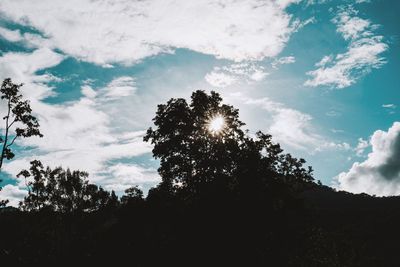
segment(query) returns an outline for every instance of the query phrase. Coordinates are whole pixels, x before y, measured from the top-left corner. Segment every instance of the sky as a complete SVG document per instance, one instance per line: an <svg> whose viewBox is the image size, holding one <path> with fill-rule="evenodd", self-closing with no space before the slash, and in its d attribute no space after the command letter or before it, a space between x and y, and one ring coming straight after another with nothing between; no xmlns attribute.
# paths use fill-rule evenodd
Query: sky
<svg viewBox="0 0 400 267"><path fill-rule="evenodd" d="M19 139L16 143L16 158L5 163L0 176L3 180L0 198L10 199L10 205L16 205L26 194L25 182L15 177L19 171L29 167L29 160L39 159L46 165L89 171L90 181L121 194L128 187L137 185L146 191L160 181L157 171L158 162L152 158L151 146L142 140L145 130L151 126L157 105L173 97L189 98L192 92L199 89L219 92L226 103L233 105L240 110L240 117L251 135L260 130L272 134L273 140L294 156L304 158L313 166L315 179L339 190L383 196L400 194L400 92L399 88L400 50L400 2L385 0L207 0L146 0L142 1L120 0L0 0L0 80L9 77L15 82L23 83L22 93L30 102L35 115L39 120L44 138ZM6 107L2 101L0 111Z"/></svg>

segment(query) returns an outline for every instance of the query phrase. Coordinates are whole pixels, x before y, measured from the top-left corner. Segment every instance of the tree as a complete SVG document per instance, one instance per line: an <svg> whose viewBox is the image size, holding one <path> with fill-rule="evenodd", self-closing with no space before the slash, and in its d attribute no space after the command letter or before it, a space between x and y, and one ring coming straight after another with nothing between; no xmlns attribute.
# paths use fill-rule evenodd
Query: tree
<svg viewBox="0 0 400 267"><path fill-rule="evenodd" d="M190 106L184 99L170 99L166 105L159 105L156 116L153 120L157 128L148 130L144 140L154 144L153 155L161 161L159 172L162 178L162 186L174 189L184 188L194 193L198 192L204 183L213 180L217 176L227 175L233 171L231 158L237 154L240 145L238 141L243 139L244 134L240 127L244 125L238 118L238 111L231 106L223 104L220 96L214 92L208 95L202 91L197 91L192 94ZM209 132L209 126L213 119L219 115L223 120L223 129L219 132Z"/></svg>
<svg viewBox="0 0 400 267"><path fill-rule="evenodd" d="M0 144L2 144L0 159L0 172L1 170L4 159L11 159L15 156L11 149L11 147L17 138L21 137L25 138L33 136L37 136L42 137L41 131L40 133L38 120L31 114L32 110L28 100L22 100L22 96L20 93L20 88L24 84L14 84L9 77L2 82L0 91L2 100L6 102L5 111L5 116L3 117L4 123L4 132L0 137Z"/></svg>
<svg viewBox="0 0 400 267"><path fill-rule="evenodd" d="M77 170L75 171L65 170L60 167L52 169L50 167L44 168L40 161L35 160L31 162L31 166L29 170L22 170L17 176L25 179L28 190L28 194L20 204L21 209L28 211L38 211L44 209L65 213L69 213L79 211L85 211L90 212L110 206L116 206L118 202L118 198L113 191L111 193L98 186L88 182L88 173Z"/></svg>
<svg viewBox="0 0 400 267"><path fill-rule="evenodd" d="M125 196L124 194L121 198L121 203L125 205L129 205L130 204L145 200L143 198L143 192L138 186L134 186L125 190Z"/></svg>
<svg viewBox="0 0 400 267"><path fill-rule="evenodd" d="M294 158L289 154L283 154L279 144L273 143L270 135L258 132L253 139L241 129L245 124L239 120L239 111L233 107L222 103L222 99L218 93L212 91L209 95L202 91L197 91L192 94L190 105L183 99L171 99L165 104L158 105L158 109L153 120L156 128L149 128L143 140L150 142L154 145L153 156L161 160L159 171L162 181L157 190L166 192L175 193L184 191L195 195L203 191L209 192L210 188L218 190L237 189L243 191L248 186L248 191L263 190L276 181L283 182L309 182L313 181L311 168L307 169L303 168L304 160Z"/></svg>

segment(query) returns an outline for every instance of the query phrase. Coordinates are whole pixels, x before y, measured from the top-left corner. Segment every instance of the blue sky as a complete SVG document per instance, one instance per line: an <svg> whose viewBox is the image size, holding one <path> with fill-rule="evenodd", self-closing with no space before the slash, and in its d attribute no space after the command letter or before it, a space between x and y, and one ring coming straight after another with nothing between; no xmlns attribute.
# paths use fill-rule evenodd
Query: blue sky
<svg viewBox="0 0 400 267"><path fill-rule="evenodd" d="M240 109L240 114L251 134L259 130L267 132L289 152L298 157L304 157L315 170L315 178L330 186L357 193L362 192L379 195L392 195L400 193L400 132L398 75L400 67L399 18L400 2L385 0L347 0L183 1L150 0L138 2L125 0L106 1L2 0L0 6L0 78L12 77L14 81L25 83L23 91L40 121L45 138L19 140L15 159L6 163L1 175L4 180L0 197L7 198L14 204L26 194L24 183L15 178L15 174L27 167L30 159L39 158L47 165L68 167L89 171L91 181L120 193L130 185L139 185L146 190L160 180L156 172L158 162L151 158L151 146L142 142L143 133L149 127L157 105L173 97L189 97L192 91L199 89L220 91L225 101Z"/></svg>

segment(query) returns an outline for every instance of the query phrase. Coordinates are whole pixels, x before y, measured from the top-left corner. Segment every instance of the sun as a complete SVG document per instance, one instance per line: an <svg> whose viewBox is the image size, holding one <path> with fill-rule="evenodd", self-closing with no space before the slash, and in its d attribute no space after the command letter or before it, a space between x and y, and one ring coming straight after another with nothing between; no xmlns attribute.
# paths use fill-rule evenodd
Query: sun
<svg viewBox="0 0 400 267"><path fill-rule="evenodd" d="M218 114L214 116L213 116L210 118L208 123L207 126L209 132L215 135L220 134L223 130L225 126L225 119L222 115Z"/></svg>

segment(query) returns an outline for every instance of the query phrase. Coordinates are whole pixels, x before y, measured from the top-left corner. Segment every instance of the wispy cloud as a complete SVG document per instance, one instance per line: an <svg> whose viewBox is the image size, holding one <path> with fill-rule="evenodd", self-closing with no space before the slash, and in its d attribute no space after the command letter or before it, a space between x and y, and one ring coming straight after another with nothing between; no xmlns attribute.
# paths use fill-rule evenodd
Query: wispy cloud
<svg viewBox="0 0 400 267"><path fill-rule="evenodd" d="M344 88L353 84L361 77L374 69L380 68L386 61L382 55L388 48L388 45L384 42L383 37L374 33L379 25L372 24L370 20L363 19L357 16L357 11L351 7L341 8L339 12L333 21L337 26L337 31L342 35L344 39L350 42L346 52L341 54L325 56L315 66L319 68L306 73L312 77L306 81L304 85L311 86L330 86L333 88Z"/></svg>
<svg viewBox="0 0 400 267"><path fill-rule="evenodd" d="M287 57L282 57L274 60L271 64L272 68L277 69L278 69L280 65L291 64L296 62L294 61L296 61L294 56L285 56Z"/></svg>
<svg viewBox="0 0 400 267"><path fill-rule="evenodd" d="M121 98L133 95L137 89L134 77L124 76L116 78L110 82L107 86L96 91L90 86L90 82L88 82L81 88L82 94L91 99L95 98L99 101L108 102L111 100L117 100Z"/></svg>
<svg viewBox="0 0 400 267"><path fill-rule="evenodd" d="M237 80L234 76L228 73L220 72L218 72L220 71L215 69L211 72L206 74L205 79L211 86L218 88L223 88L231 85L235 83Z"/></svg>
<svg viewBox="0 0 400 267"><path fill-rule="evenodd" d="M382 106L388 113L392 115L396 113L397 105L393 104L383 104Z"/></svg>
<svg viewBox="0 0 400 267"><path fill-rule="evenodd" d="M322 151L329 150L347 150L351 149L350 145L346 143L338 143L328 139L319 134L312 125L312 116L295 109L290 108L279 102L274 101L266 97L257 99L248 97L241 94L234 95L234 97L241 99L245 105L249 105L256 106L266 111L267 111L266 117L270 117L271 121L265 130L273 136L274 140L291 149L306 151L312 154Z"/></svg>
<svg viewBox="0 0 400 267"><path fill-rule="evenodd" d="M395 104L383 104L382 106L383 108L394 109L397 107Z"/></svg>
<svg viewBox="0 0 400 267"><path fill-rule="evenodd" d="M226 66L218 67L214 67L212 71L206 74L205 79L209 84L213 86L218 88L222 88L238 83L242 82L246 83L259 82L263 80L268 74L263 66L260 66L254 63L237 63Z"/></svg>
<svg viewBox="0 0 400 267"><path fill-rule="evenodd" d="M47 97L53 94L52 88L48 87L45 83L58 78L48 74L36 75L37 71L52 67L58 65L66 57L47 48L42 48L33 51L32 53L12 52L3 54L0 58L0 78L2 79L12 77L15 82L22 83L29 85L22 88L24 94L32 101L37 101Z"/></svg>

